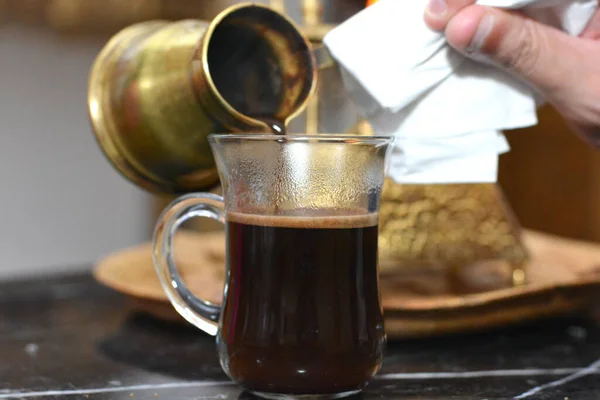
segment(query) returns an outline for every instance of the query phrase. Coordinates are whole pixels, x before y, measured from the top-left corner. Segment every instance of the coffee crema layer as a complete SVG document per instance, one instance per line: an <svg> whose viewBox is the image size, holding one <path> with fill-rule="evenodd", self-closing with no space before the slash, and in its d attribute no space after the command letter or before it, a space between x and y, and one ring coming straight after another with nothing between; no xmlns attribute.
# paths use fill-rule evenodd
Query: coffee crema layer
<svg viewBox="0 0 600 400"><path fill-rule="evenodd" d="M257 213L235 212L228 212L226 216L227 221L251 225L277 227L316 229L340 229L369 227L377 225L378 221L378 213L370 213L352 210L342 210L336 209L326 210L302 210L284 215L268 215Z"/></svg>

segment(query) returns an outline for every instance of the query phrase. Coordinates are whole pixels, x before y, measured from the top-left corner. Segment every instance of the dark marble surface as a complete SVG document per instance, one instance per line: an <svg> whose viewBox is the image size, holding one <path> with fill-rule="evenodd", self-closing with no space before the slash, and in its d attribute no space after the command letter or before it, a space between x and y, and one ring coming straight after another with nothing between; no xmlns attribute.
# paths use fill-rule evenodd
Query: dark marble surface
<svg viewBox="0 0 600 400"><path fill-rule="evenodd" d="M0 283L0 399L170 399L246 399L247 395L228 381L218 364L214 340L191 327L168 324L134 312L126 298L98 285L87 275ZM498 332L430 340L410 341L389 344L383 370L359 399L427 400L432 399L545 399L600 400L600 324L591 319L566 319L513 328Z"/></svg>

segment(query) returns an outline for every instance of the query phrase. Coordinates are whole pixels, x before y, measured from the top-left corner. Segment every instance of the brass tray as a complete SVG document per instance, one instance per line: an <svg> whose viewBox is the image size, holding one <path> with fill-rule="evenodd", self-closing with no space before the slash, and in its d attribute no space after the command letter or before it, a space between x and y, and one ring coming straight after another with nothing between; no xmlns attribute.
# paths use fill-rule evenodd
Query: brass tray
<svg viewBox="0 0 600 400"><path fill-rule="evenodd" d="M446 285L434 276L412 276L408 279L400 278L396 275L381 274L382 301L384 306L387 334L390 339L401 339L485 330L531 320L568 314L585 312L593 306L600 297L600 245L566 239L531 231L524 231L523 241L531 255L531 261L527 266L528 282L521 286L461 296L454 295L446 290ZM146 243L108 255L95 266L94 275L99 282L132 298L139 310L167 320L185 322L171 307L160 285L154 269L150 244ZM175 239L175 258L184 279L192 291L215 303L221 302L224 273L224 233L201 233L181 231ZM486 266L473 269L473 274L486 274Z"/></svg>

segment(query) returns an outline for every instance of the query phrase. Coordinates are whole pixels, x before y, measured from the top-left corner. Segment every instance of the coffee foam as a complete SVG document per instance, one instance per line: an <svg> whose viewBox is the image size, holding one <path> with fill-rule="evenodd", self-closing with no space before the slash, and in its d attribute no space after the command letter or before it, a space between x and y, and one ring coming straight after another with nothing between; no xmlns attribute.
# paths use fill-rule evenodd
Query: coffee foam
<svg viewBox="0 0 600 400"><path fill-rule="evenodd" d="M228 212L226 218L228 222L240 223L250 225L290 228L325 229L342 229L372 227L378 225L378 213L358 213L352 214L313 216L291 215L266 215L237 212Z"/></svg>

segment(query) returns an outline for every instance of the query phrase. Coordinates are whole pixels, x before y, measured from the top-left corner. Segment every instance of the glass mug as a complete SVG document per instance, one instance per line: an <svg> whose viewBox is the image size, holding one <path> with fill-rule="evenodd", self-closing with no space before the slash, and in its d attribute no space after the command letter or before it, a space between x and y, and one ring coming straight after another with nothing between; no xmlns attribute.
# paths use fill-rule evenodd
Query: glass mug
<svg viewBox="0 0 600 400"><path fill-rule="evenodd" d="M385 175L387 154L392 141L391 137L332 135L248 135L227 134L209 136L222 185L223 197L207 193L197 193L182 196L169 205L158 221L154 237L154 260L161 283L174 307L186 320L211 335L216 335L220 362L228 376L250 392L268 398L307 396L341 397L359 392L380 369L385 341L384 323L378 288L377 258L379 202ZM223 305L215 305L196 297L183 282L173 261L172 248L173 237L180 224L193 217L213 218L226 224L226 273Z"/></svg>

